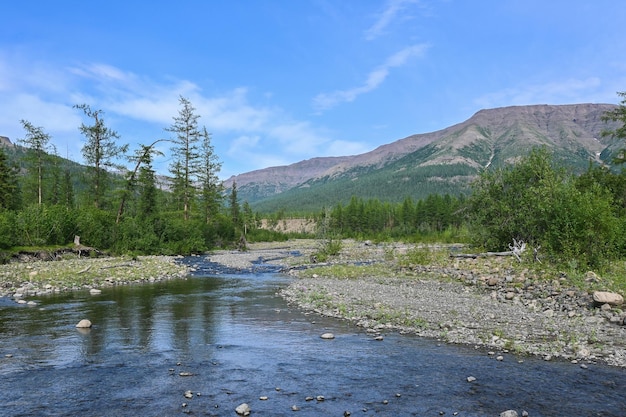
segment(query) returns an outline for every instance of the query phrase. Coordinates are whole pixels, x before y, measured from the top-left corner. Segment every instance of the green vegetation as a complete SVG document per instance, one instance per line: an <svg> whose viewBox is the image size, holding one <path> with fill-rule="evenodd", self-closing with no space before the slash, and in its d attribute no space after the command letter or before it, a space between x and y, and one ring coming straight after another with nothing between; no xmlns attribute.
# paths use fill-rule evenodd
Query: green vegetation
<svg viewBox="0 0 626 417"><path fill-rule="evenodd" d="M464 165L434 166L412 166L415 155L403 157L379 172L370 168L355 169L339 180L320 179L314 184L321 194L307 194L318 206L321 200L327 205L321 212L307 211L307 201L300 201L299 217L313 218L318 228L319 247L314 255L320 263L340 255L344 237L379 242L400 240L417 243L471 243L479 250L506 251L514 239L528 244L527 261L535 261L533 268L553 268L566 271L574 278L591 269L616 277L614 287L626 286L618 276L626 255L626 173L592 164L580 175L566 170L562 156L545 148L533 148L514 164L495 163L480 172L466 194L444 187L432 178L434 173L443 178L459 178L459 186L467 188L469 178L478 172ZM132 165L125 176L114 175L105 168L113 167L112 157L126 153L126 147L114 144L119 135L104 124L102 112L85 105L77 106L92 123L79 126L87 141L83 153L89 166L83 168L48 153L49 136L40 128L22 120L27 136L21 141L26 147L0 148L0 250L7 251L16 246L62 246L70 244L77 234L86 245L120 254L187 254L235 244L239 241L285 240L289 237L300 237L302 232L280 232L261 229L261 214L253 212L248 202L240 204L237 185L233 185L227 197L217 177L221 165L213 149L207 129L198 125L199 116L190 102L181 96L179 113L167 131L173 133L172 144L171 178L165 188L158 188L152 164L156 141L149 145L140 145L128 159ZM442 262L440 253L423 246L405 255L400 262L408 265L421 265ZM406 197L401 202L385 198L389 183L406 184ZM626 93L619 93L624 99L618 109L605 115L604 120L626 124ZM278 225L288 217L284 209L276 209L265 215L268 225ZM477 141L462 152L476 156L490 150L487 141ZM446 151L431 144L414 152L422 156ZM626 138L623 127L604 133L619 140ZM298 199L298 190L286 192L284 198ZM623 152L616 162L626 161ZM347 181L351 194L344 193Z"/></svg>
<svg viewBox="0 0 626 417"><path fill-rule="evenodd" d="M244 232L259 239L280 237L256 232L258 223L247 206L241 214L238 200L230 198L230 207L225 207L218 175L221 165L213 150L210 134L197 123L199 116L190 102L181 96L179 114L173 117L174 123L167 129L175 138L155 140L149 145L141 145L129 156L127 146L118 144L121 136L106 125L101 110L93 110L87 103L75 106L89 120L78 127L87 140L82 150L87 166L80 166L50 153L50 137L42 127L36 127L26 120L21 121L26 133L25 138L17 141L24 146L0 147L0 251L5 252L2 259L15 247L61 247L72 244L77 234L82 244L115 254L186 254L202 252L214 247L234 244ZM171 142L172 162L168 182L159 188L152 162L158 142ZM129 168L119 165L125 158L133 165Z"/></svg>

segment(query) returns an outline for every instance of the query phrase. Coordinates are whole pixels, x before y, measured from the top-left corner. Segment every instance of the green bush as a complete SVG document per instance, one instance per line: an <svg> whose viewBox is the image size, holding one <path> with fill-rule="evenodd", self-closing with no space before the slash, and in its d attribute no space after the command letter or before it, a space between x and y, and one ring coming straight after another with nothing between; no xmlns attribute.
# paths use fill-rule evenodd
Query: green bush
<svg viewBox="0 0 626 417"><path fill-rule="evenodd" d="M0 248L4 249L8 249L14 246L18 245L19 241L17 235L16 220L16 216L14 212L10 211L0 210Z"/></svg>
<svg viewBox="0 0 626 417"><path fill-rule="evenodd" d="M313 255L318 262L326 262L330 257L339 255L343 247L342 241L337 239L328 238L320 243L320 247L318 249Z"/></svg>

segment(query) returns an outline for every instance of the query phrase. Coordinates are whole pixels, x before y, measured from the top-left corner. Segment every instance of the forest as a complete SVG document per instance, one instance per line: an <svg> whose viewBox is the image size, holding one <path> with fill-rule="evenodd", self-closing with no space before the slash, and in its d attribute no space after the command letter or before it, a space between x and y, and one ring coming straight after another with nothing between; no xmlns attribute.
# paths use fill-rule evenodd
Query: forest
<svg viewBox="0 0 626 417"><path fill-rule="evenodd" d="M174 138L141 145L130 154L127 145L120 145L120 135L105 124L103 112L85 104L74 106L85 115L85 121L79 128L86 141L81 153L87 164L83 167L59 158L50 145L50 137L43 128L22 120L25 136L13 150L0 148L0 249L7 254L22 247L40 247L70 245L78 235L83 244L117 254L183 254L198 253L236 241L250 210L246 204L240 207L235 190L225 199L218 175L221 165L211 143L211 137L206 128L198 125L199 116L189 99L180 96L180 111L166 129ZM166 185L159 183L152 164L159 142L169 142L172 160ZM125 154L129 167L115 163ZM7 152L14 152L13 158L8 158Z"/></svg>
<svg viewBox="0 0 626 417"><path fill-rule="evenodd" d="M57 156L44 129L22 119L25 136L13 150L0 147L0 249L5 255L24 247L49 247L71 245L77 235L87 245L116 254L182 254L201 253L216 247L232 247L242 240L280 240L295 236L260 229L261 219L246 202L240 203L235 183L227 196L217 176L222 165L211 144L211 134L198 124L199 116L190 101L180 96L180 110L167 130L174 138L141 145L131 153L120 141L119 135L105 125L103 112L85 104L74 106L86 119L79 128L86 141L82 151L86 166L71 164ZM600 268L615 260L626 258L626 174L590 162L587 172L576 176L557 163L550 149L536 148L513 164L482 171L473 183L469 195L432 194L415 202L409 194L400 204L355 196L346 204L338 203L317 213L297 213L316 220L318 226L317 239L347 238L425 242L457 242L470 244L482 250L504 250L513 240L526 242L543 259L558 263L576 263L581 268ZM159 142L169 142L172 159L166 184L156 174L151 164ZM622 127L604 134L626 140L626 93L617 93L624 99L617 108L602 117L607 121L618 121ZM266 216L274 223L282 218L295 215L284 208ZM119 155L127 155L128 167L113 163ZM614 161L618 165L626 161L623 151ZM10 159L6 152L16 153Z"/></svg>

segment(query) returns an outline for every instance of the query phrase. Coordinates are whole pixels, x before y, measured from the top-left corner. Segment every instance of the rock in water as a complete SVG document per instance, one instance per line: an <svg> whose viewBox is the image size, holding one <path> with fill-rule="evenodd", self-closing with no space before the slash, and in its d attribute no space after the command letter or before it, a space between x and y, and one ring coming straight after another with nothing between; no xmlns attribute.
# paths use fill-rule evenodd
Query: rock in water
<svg viewBox="0 0 626 417"><path fill-rule="evenodd" d="M320 337L327 340L334 339L335 337L333 333L325 333L320 336Z"/></svg>
<svg viewBox="0 0 626 417"><path fill-rule="evenodd" d="M500 417L518 417L518 413L514 410L509 410L502 412L500 415Z"/></svg>
<svg viewBox="0 0 626 417"><path fill-rule="evenodd" d="M79 328L90 328L92 327L92 323L90 320L86 319L81 319L77 325L76 323L76 327Z"/></svg>
<svg viewBox="0 0 626 417"><path fill-rule="evenodd" d="M244 403L236 407L235 411L238 415L245 416L249 416L251 412L250 406L248 404Z"/></svg>

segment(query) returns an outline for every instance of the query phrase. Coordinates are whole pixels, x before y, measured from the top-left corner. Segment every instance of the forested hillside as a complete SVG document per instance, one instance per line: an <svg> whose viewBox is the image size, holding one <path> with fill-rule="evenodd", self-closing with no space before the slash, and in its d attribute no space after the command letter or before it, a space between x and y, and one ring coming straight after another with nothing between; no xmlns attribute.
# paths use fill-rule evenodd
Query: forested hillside
<svg viewBox="0 0 626 417"><path fill-rule="evenodd" d="M337 160L320 158L315 161L305 161L285 167L276 167L235 176L224 183L227 188L236 182L240 197L261 212L270 212L282 209L289 211L305 211L322 208L338 201L347 204L352 196L399 202L408 196L417 201L433 193L459 195L470 193L469 184L482 171L500 167L519 159L536 147L547 147L559 163L573 172L582 173L590 163L612 165L612 160L621 144L610 136L603 136L601 131L617 128L614 121L602 119L602 115L617 107L609 104L578 104L556 106L546 105L519 106L482 110L464 122L436 132L415 135L380 147L371 152ZM298 176L276 174L292 172L297 168L301 169Z"/></svg>

